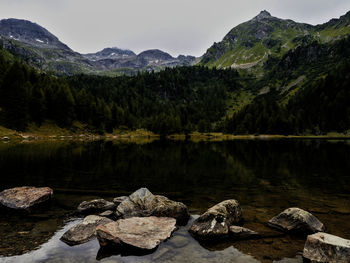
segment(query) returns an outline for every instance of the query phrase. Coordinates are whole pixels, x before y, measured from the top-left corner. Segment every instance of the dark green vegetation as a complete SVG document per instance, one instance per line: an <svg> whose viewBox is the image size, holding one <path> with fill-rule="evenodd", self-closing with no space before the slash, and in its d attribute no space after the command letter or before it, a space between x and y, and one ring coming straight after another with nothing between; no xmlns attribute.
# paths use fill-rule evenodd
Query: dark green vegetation
<svg viewBox="0 0 350 263"><path fill-rule="evenodd" d="M34 65L23 56L18 57L10 48L0 49L0 125L17 130L25 130L28 124L35 123L39 125L45 120L51 120L60 126L70 128L74 120L86 124L86 130L100 133L111 132L115 129L129 130L143 128L162 135L177 133L189 133L193 131L208 132L216 131L238 134L268 134L319 135L333 132L350 134L350 39L349 35L350 13L319 26L312 26L272 17L266 10L252 20L236 27L219 43L210 48L201 61L205 66L167 68L159 72L141 72L134 76L109 77L88 75L58 76L48 73L40 72L28 65ZM121 52L129 52L131 56L135 55L129 51L114 49L107 49L102 52L87 55L94 59L102 59L107 63L109 57ZM143 58L153 60L159 56L170 59L166 53L160 51L142 52ZM57 39L52 36L52 45L61 47ZM238 71L232 68L232 63L240 64Z"/></svg>
<svg viewBox="0 0 350 263"><path fill-rule="evenodd" d="M238 89L237 78L238 74L232 70L213 70L203 67L187 67L167 69L158 73L145 73L132 77L125 76L112 78L108 77L80 75L65 78L52 76L47 74L40 74L32 68L22 64L17 61L11 64L5 57L0 56L0 65L4 65L1 77L0 95L1 117L1 124L12 129L24 130L30 121L40 125L45 119L49 119L64 127L69 127L75 119L89 125L88 129L98 132L112 132L113 128L124 128L128 129L145 128L160 134L187 132L199 129L205 131L211 130L211 126L225 114L225 100L230 92ZM7 54L3 50L1 54Z"/></svg>
<svg viewBox="0 0 350 263"><path fill-rule="evenodd" d="M226 121L227 131L235 133L286 134L320 134L333 131L344 132L350 130L350 37L331 44L321 44L314 42L310 44L301 46L283 56L281 60L270 58L265 65L268 74L256 82L256 88L270 91L257 97L252 102Z"/></svg>

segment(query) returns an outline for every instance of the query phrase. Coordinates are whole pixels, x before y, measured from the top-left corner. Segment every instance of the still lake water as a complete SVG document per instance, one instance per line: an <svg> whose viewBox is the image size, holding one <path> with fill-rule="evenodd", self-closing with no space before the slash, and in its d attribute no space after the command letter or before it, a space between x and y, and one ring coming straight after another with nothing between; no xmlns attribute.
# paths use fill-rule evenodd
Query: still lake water
<svg viewBox="0 0 350 263"><path fill-rule="evenodd" d="M0 262L204 262L302 262L301 255L305 238L279 234L266 227L265 223L272 217L287 208L296 206L311 212L325 224L328 232L350 240L350 141L302 140L233 140L235 141L213 142L158 141L146 143L132 143L116 141L76 142L42 142L15 144L0 143L0 190L24 185L39 186L48 186L54 189L54 200L46 210L27 215L19 215L2 212L0 216ZM68 216L81 201L101 197L109 200L120 195L127 195L141 187L146 187L154 193L164 195L174 200L184 202L189 208L193 219L211 206L226 199L237 199L243 208L244 226L264 234L264 238L255 240L239 241L228 241L217 244L200 244L189 235L187 231L190 223L176 232L171 239L160 245L154 253L146 256L114 255L108 251L100 250L97 240L78 246L70 247L59 240L64 231L81 219Z"/></svg>

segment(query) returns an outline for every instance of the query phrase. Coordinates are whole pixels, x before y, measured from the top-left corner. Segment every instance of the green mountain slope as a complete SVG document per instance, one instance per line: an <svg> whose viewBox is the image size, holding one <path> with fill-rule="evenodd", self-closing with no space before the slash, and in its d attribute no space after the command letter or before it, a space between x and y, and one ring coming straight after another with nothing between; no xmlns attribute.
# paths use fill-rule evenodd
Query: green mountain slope
<svg viewBox="0 0 350 263"><path fill-rule="evenodd" d="M339 19L334 19L322 25L315 26L282 19L271 16L267 11L262 11L260 14L249 21L241 24L234 28L226 35L222 41L211 46L203 56L200 63L207 66L221 68L254 69L260 72L263 65L268 59L268 56L281 57L289 51L301 45L315 41L322 43L334 41L344 37L350 33L350 20L349 22L350 12Z"/></svg>

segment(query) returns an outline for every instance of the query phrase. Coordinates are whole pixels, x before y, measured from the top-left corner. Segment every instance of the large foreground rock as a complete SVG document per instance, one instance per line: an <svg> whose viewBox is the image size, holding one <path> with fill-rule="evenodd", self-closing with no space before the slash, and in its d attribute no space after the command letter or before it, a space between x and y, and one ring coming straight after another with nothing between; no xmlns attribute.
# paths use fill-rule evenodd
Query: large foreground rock
<svg viewBox="0 0 350 263"><path fill-rule="evenodd" d="M150 216L165 217L171 217L176 219L178 224L186 224L189 218L189 213L187 207L183 203L170 200L167 197L159 195L153 195L149 190L145 188L141 188L126 198L118 205L117 210L117 215L123 218L138 217L146 217Z"/></svg>
<svg viewBox="0 0 350 263"><path fill-rule="evenodd" d="M12 209L29 209L34 206L41 204L51 199L53 195L53 190L48 187L43 187L39 188L33 187L26 186L22 187L18 187L10 189L5 190L0 193L0 203L5 206Z"/></svg>
<svg viewBox="0 0 350 263"><path fill-rule="evenodd" d="M96 200L87 201L83 201L83 202L79 204L78 209L77 207L78 212L86 214L99 212L103 212L105 211L114 209L116 207L114 203L112 202L107 201L103 199L94 199Z"/></svg>
<svg viewBox="0 0 350 263"><path fill-rule="evenodd" d="M289 208L284 211L275 217L268 221L268 225L276 229L286 232L295 232L299 233L306 234L314 233L324 231L325 227L317 218L310 213L306 211L299 208Z"/></svg>
<svg viewBox="0 0 350 263"><path fill-rule="evenodd" d="M193 223L189 230L192 235L199 239L204 240L213 240L218 239L225 238L229 236L230 226L239 223L242 219L242 213L241 208L238 201L232 199L224 201L214 206L209 209L197 219Z"/></svg>
<svg viewBox="0 0 350 263"><path fill-rule="evenodd" d="M308 259L312 261L320 262L341 263L350 263L350 241L336 236L325 233L320 232L315 234L308 236L304 247L303 256Z"/></svg>
<svg viewBox="0 0 350 263"><path fill-rule="evenodd" d="M163 241L169 238L176 229L176 221L174 218L160 217L136 217L125 219L121 219L115 222L110 223L103 226L98 226L96 230L98 240L101 246L114 245L129 248L144 250L153 250Z"/></svg>
<svg viewBox="0 0 350 263"><path fill-rule="evenodd" d="M89 241L95 237L96 233L96 227L99 225L104 225L113 222L113 221L105 217L95 216L96 215L92 215L85 217L84 220L79 223L75 225L66 232L65 232L61 238L61 240L71 246L81 244Z"/></svg>

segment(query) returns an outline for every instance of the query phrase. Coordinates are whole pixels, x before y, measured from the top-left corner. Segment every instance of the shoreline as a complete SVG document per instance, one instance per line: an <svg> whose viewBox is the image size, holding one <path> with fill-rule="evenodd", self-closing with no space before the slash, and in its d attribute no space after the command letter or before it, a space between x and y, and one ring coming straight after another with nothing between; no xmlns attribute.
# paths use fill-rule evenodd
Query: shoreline
<svg viewBox="0 0 350 263"><path fill-rule="evenodd" d="M1 127L0 128L0 142L12 142L16 143L25 142L48 141L94 141L103 140L110 141L151 142L157 140L164 139L176 141L183 141L187 140L195 142L206 141L218 141L241 140L258 140L291 139L306 140L304 139L313 140L350 140L350 135L337 133L329 133L325 135L274 135L270 134L256 135L239 135L219 133L206 133L194 132L187 135L183 134L175 134L164 136L159 135L143 129L132 131L123 131L117 130L113 133L107 133L102 135L78 131L78 132L69 131L61 128L57 130L57 134L54 130L47 131L35 130L37 131L20 132Z"/></svg>

